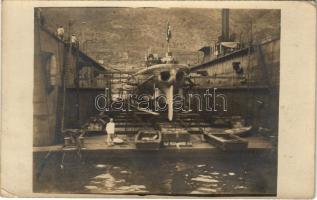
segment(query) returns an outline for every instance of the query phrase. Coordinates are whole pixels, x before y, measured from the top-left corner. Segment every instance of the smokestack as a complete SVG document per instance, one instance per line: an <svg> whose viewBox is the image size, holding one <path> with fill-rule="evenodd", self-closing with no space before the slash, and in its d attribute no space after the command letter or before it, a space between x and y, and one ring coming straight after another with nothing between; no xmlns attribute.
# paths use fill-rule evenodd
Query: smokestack
<svg viewBox="0 0 317 200"><path fill-rule="evenodd" d="M222 9L222 37L223 41L229 41L229 9Z"/></svg>

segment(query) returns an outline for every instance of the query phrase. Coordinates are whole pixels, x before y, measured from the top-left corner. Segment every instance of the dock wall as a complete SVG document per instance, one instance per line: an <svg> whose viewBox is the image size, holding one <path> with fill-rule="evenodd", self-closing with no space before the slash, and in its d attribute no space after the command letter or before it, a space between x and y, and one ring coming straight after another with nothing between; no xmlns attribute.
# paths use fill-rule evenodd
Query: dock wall
<svg viewBox="0 0 317 200"><path fill-rule="evenodd" d="M34 26L34 77L33 100L34 111L33 116L33 146L43 146L55 144L61 136L62 128L73 127L74 121L79 118L80 123L90 115L89 109L93 110L94 103L91 102L94 98L90 91L77 95L75 88L82 86L87 87L88 90L96 88L95 85L90 84L91 79L80 79L80 70L84 68L89 68L93 76L98 76L106 71L101 65L72 45L68 44L68 33L65 33L64 40L59 39L55 32L57 27L48 27L42 17L40 9L35 9ZM105 76L101 76L99 85L106 85L109 75ZM81 105L78 114L77 105ZM89 99L87 95L92 95Z"/></svg>
<svg viewBox="0 0 317 200"><path fill-rule="evenodd" d="M241 116L245 118L248 123L256 127L264 127L277 130L278 122L279 96L280 47L280 40L276 39L232 53L193 67L192 72L193 75L192 80L198 86L188 92L203 94L208 89L217 88L217 94L225 94L227 101L227 111L221 111L221 106L218 107L217 112L203 112L206 118L212 118L216 116ZM234 63L238 63L241 69L237 71L233 68ZM198 72L199 73L203 72L204 76L194 75Z"/></svg>
<svg viewBox="0 0 317 200"><path fill-rule="evenodd" d="M95 107L95 97L100 94L104 93L104 89L101 89L81 88L78 94L79 104L78 103L79 109L79 114L77 114L77 108L76 104L77 98L77 93L76 89L67 89L66 101L65 112L65 128L77 128L84 124L84 123L88 121L89 118L94 116L98 114L99 113L97 109Z"/></svg>
<svg viewBox="0 0 317 200"><path fill-rule="evenodd" d="M65 47L63 43L52 36L40 27L38 18L35 18L34 42L34 89L33 91L34 95L33 99L34 111L33 115L34 119L33 130L33 141L35 146L46 145L50 145L54 143L57 130L61 123L56 119L60 118L60 111L57 103L61 93L61 73L63 68L63 64Z"/></svg>

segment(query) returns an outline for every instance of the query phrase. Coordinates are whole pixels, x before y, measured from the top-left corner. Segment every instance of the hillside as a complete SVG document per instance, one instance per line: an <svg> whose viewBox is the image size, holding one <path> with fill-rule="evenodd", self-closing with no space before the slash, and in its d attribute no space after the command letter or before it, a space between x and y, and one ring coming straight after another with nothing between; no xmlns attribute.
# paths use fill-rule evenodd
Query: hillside
<svg viewBox="0 0 317 200"><path fill-rule="evenodd" d="M197 51L202 46L209 45L218 38L221 32L221 10L217 9L197 9L175 8L166 9L150 8L42 8L42 12L45 17L47 25L54 29L59 25L63 25L68 33L68 22L72 21L71 33L75 33L79 39L82 47L90 56L98 60L104 60L105 66L109 66L123 70L136 70L143 67L144 57L146 52L159 53L162 57L166 49L166 43L165 38L167 21L171 22L172 38L170 46L174 54L181 62L193 64L199 62L199 55ZM279 35L280 29L280 14L279 10L230 10L230 33L236 33L243 41L247 41L250 37L251 18L252 20L252 34L255 41L259 41L267 37ZM82 45L87 40L85 49Z"/></svg>

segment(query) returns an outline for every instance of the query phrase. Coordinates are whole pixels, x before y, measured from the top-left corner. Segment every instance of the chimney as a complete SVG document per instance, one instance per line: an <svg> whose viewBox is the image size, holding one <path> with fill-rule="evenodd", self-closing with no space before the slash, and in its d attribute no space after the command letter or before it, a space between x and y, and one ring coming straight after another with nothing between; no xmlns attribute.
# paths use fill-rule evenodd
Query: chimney
<svg viewBox="0 0 317 200"><path fill-rule="evenodd" d="M229 9L222 9L222 40L225 41L229 41Z"/></svg>

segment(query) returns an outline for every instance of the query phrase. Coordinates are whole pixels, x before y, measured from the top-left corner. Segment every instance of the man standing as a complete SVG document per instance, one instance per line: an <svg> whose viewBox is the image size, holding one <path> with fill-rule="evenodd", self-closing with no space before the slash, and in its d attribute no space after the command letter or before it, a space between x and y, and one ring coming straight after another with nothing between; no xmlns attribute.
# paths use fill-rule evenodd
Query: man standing
<svg viewBox="0 0 317 200"><path fill-rule="evenodd" d="M59 26L57 30L57 34L60 39L63 40L64 40L64 30L63 26Z"/></svg>
<svg viewBox="0 0 317 200"><path fill-rule="evenodd" d="M71 44L72 46L77 48L79 44L79 43L76 36L74 35L76 34L72 34L71 37Z"/></svg>
<svg viewBox="0 0 317 200"><path fill-rule="evenodd" d="M109 119L111 120L107 123L106 127L107 137L107 142L108 146L112 146L113 145L113 141L115 132L115 123L114 123L112 118Z"/></svg>

